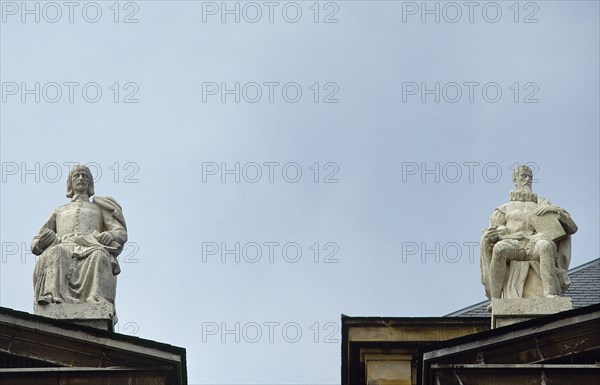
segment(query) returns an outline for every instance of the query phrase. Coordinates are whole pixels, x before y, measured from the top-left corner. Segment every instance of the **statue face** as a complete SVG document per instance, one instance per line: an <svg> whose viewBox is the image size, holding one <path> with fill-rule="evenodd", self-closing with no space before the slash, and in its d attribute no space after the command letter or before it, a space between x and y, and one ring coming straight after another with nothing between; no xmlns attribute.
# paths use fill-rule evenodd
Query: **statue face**
<svg viewBox="0 0 600 385"><path fill-rule="evenodd" d="M81 169L75 169L72 174L71 179L73 190L76 194L87 194L88 189L90 182L90 178L88 174L85 170Z"/></svg>
<svg viewBox="0 0 600 385"><path fill-rule="evenodd" d="M526 168L521 168L520 166L519 171L515 183L517 190L527 190L531 191L532 183L532 173L530 169Z"/></svg>

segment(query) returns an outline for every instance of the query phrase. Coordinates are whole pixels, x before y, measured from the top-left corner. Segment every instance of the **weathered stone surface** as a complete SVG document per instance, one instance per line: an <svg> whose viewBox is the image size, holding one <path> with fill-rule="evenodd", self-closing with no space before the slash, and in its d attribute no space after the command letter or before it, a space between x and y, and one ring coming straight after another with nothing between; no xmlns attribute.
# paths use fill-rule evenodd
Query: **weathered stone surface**
<svg viewBox="0 0 600 385"><path fill-rule="evenodd" d="M112 331L118 319L116 315L114 304L106 303L100 303L96 304L90 303L73 304L69 303L60 303L62 304L44 305L34 304L34 314L57 319L62 319L86 326Z"/></svg>
<svg viewBox="0 0 600 385"><path fill-rule="evenodd" d="M577 231L577 226L565 210L534 194L531 190L533 174L529 166L518 166L512 174L516 189L510 192L510 201L496 208L491 218L489 227L483 229L483 235L481 239L481 280L485 288L486 295L491 299L533 298L544 297L551 298L563 293L570 283L567 272L571 258L571 235Z"/></svg>
<svg viewBox="0 0 600 385"><path fill-rule="evenodd" d="M116 275L121 272L117 259L127 239L126 225L120 205L111 197L95 197L91 203L89 198L94 195L94 185L91 172L87 167L80 165L72 168L67 181L67 197L71 198L71 202L54 210L33 240L31 247L33 253L40 256L34 271L34 314L63 319L95 319L114 320L114 305L116 293Z"/></svg>
<svg viewBox="0 0 600 385"><path fill-rule="evenodd" d="M35 304L34 309L35 314L51 318L62 319L77 319L81 320L92 319L112 319L115 315L115 309L113 305L109 303L100 303L96 304L90 303L77 304L65 303L51 305L50 306Z"/></svg>
<svg viewBox="0 0 600 385"><path fill-rule="evenodd" d="M494 328L505 326L538 317L544 315L552 314L572 309L572 302L570 297L555 297L553 298L533 298L511 299L492 299L492 313L491 326Z"/></svg>
<svg viewBox="0 0 600 385"><path fill-rule="evenodd" d="M365 357L365 364L367 376L367 385L411 385L412 371L412 355L371 355L367 354Z"/></svg>

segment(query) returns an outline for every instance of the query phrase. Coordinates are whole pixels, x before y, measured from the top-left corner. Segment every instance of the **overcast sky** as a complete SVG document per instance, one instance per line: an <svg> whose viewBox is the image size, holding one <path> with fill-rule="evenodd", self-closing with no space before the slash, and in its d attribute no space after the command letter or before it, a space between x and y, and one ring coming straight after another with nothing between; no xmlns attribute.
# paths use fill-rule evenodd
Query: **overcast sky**
<svg viewBox="0 0 600 385"><path fill-rule="evenodd" d="M340 316L441 316L486 299L480 281L477 242L495 207L507 201L512 169L518 163L530 163L535 173L534 191L569 211L580 229L573 239L572 268L599 257L599 7L597 1L478 2L316 1L234 2L171 1L23 2L2 1L1 46L1 224L0 305L32 312L32 273L37 259L28 251L31 240L52 210L66 202L66 177L71 163L89 164L96 179L96 195L115 197L123 207L130 240L120 258L122 269L117 288L118 332L187 348L189 384L336 384L340 377Z"/></svg>

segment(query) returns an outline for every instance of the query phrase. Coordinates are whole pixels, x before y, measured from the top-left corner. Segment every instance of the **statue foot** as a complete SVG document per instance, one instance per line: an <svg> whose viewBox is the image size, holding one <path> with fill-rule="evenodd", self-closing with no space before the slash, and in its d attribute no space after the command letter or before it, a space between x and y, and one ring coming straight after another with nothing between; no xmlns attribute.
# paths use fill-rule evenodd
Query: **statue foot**
<svg viewBox="0 0 600 385"><path fill-rule="evenodd" d="M549 294L544 297L548 298L552 298L559 297L557 295L553 295Z"/></svg>
<svg viewBox="0 0 600 385"><path fill-rule="evenodd" d="M51 296L43 296L38 298L37 303L40 305L47 305L53 303L59 304L65 301L61 300L63 299L58 299L54 298Z"/></svg>

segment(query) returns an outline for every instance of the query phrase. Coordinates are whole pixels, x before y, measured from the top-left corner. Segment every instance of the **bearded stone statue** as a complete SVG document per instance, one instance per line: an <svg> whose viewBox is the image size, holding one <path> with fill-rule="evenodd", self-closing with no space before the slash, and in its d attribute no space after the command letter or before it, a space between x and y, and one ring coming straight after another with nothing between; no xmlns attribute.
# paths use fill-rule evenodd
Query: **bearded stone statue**
<svg viewBox="0 0 600 385"><path fill-rule="evenodd" d="M487 297L491 299L538 298L550 298L558 296L566 290L570 282L567 272L571 257L571 235L577 231L577 226L567 211L532 192L532 170L527 166L518 166L513 173L513 181L516 189L510 192L510 201L496 208L491 217L489 227L484 228L480 244L481 278Z"/></svg>

